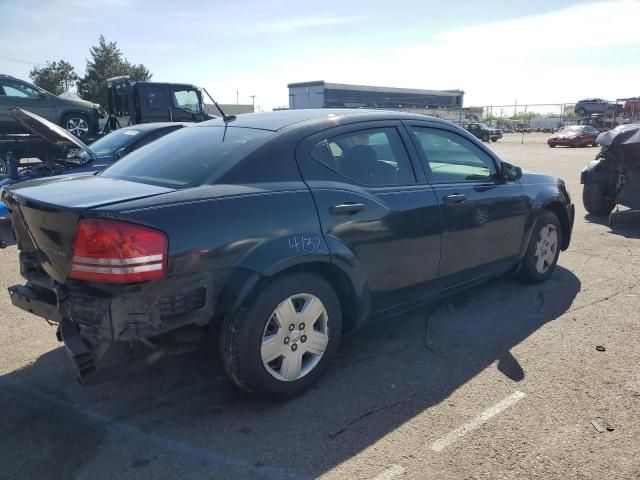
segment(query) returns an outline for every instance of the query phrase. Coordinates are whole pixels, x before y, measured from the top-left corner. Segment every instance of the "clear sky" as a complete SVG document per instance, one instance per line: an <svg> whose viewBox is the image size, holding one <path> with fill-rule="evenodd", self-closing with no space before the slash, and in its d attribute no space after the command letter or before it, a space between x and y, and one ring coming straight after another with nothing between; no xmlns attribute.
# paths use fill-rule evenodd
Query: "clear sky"
<svg viewBox="0 0 640 480"><path fill-rule="evenodd" d="M240 103L251 103L250 95L256 95L256 105L266 110L288 104L287 83L312 80L427 89L461 89L466 92L465 106L536 103L571 102L584 97L617 98L640 95L640 0L616 0L601 2L562 0L509 1L353 0L294 1L288 0L185 1L169 0L37 0L25 1L0 0L0 72L26 79L34 63L63 59L71 62L82 76L90 48L102 33L108 41L116 41L128 60L147 65L156 81L187 82L206 87L220 102L235 103L238 90Z"/></svg>

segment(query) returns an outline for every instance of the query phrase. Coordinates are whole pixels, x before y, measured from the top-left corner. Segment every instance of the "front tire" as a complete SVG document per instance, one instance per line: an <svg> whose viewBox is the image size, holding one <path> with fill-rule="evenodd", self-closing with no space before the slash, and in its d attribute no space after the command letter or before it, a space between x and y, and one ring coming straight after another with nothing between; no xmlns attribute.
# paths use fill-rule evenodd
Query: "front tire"
<svg viewBox="0 0 640 480"><path fill-rule="evenodd" d="M607 198L606 193L606 185L601 183L586 183L583 188L583 204L586 210L591 214L598 216L604 216L609 215L615 206L615 200Z"/></svg>
<svg viewBox="0 0 640 480"><path fill-rule="evenodd" d="M555 214L544 209L539 215L531 237L529 245L518 274L519 279L527 283L540 283L546 280L554 271L559 257L562 235L561 226L559 220Z"/></svg>
<svg viewBox="0 0 640 480"><path fill-rule="evenodd" d="M278 278L262 287L254 298L226 317L222 328L221 345L222 360L229 375L238 386L249 392L272 399L281 400L299 395L317 381L330 364L338 349L342 330L342 318L339 300L331 286L324 279L309 273L296 273Z"/></svg>

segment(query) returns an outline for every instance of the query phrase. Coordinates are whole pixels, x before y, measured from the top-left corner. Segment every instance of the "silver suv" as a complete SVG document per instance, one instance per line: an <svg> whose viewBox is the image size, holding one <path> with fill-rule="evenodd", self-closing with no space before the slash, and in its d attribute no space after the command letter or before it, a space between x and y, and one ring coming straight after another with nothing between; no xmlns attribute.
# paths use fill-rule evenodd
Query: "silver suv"
<svg viewBox="0 0 640 480"><path fill-rule="evenodd" d="M105 115L99 105L77 98L62 98L54 95L28 82L6 75L0 74L0 133L23 133L23 130L16 120L10 115L11 108L17 107L34 113L61 126L79 138L98 133L98 119Z"/></svg>
<svg viewBox="0 0 640 480"><path fill-rule="evenodd" d="M603 99L595 98L591 99L586 99L578 101L575 106L574 111L577 115L581 116L595 114L603 114L612 115L616 112L617 106L616 104Z"/></svg>

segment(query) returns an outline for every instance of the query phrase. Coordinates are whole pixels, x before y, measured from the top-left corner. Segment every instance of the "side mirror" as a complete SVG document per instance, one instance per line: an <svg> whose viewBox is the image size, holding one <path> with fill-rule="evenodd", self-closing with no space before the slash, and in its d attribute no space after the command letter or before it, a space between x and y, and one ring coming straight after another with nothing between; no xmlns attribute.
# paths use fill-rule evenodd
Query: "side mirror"
<svg viewBox="0 0 640 480"><path fill-rule="evenodd" d="M510 164L506 162L502 162L501 167L501 174L502 178L506 181L514 181L519 180L522 176L522 169L519 167Z"/></svg>
<svg viewBox="0 0 640 480"><path fill-rule="evenodd" d="M119 148L115 153L115 158L118 159L119 159L126 155L126 148Z"/></svg>

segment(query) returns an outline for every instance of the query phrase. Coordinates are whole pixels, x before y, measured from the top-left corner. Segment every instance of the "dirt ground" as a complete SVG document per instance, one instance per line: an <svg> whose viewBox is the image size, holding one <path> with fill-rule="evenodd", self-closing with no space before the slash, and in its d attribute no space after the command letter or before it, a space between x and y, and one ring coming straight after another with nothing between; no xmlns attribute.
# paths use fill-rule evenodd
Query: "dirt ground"
<svg viewBox="0 0 640 480"><path fill-rule="evenodd" d="M344 340L338 359L316 387L299 398L283 404L263 402L240 393L227 381L214 348L163 360L150 367L121 366L103 376L98 384L82 387L76 383L51 325L10 306L5 288L20 281L16 247L0 250L0 479L274 479L297 478L348 479L639 479L640 475L640 339L638 326L640 303L640 218L626 211L614 215L614 228L603 219L586 216L581 203L580 169L596 155L596 148L547 148L544 134L527 134L524 146L512 135L491 145L505 160L527 169L564 177L577 209L573 245L560 256L559 268L545 285L525 286L510 278L499 279L448 300L443 306L374 325Z"/></svg>

